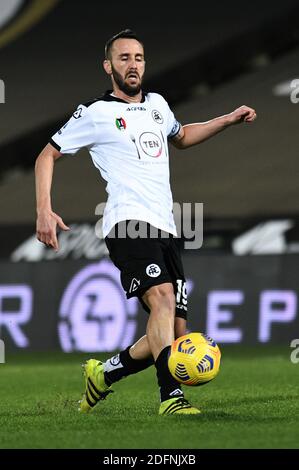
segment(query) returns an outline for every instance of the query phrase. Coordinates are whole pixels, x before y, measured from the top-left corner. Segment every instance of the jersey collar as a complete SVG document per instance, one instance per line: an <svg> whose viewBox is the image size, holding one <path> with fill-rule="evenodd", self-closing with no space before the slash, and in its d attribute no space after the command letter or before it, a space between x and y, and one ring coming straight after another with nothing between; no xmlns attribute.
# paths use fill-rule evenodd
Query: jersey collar
<svg viewBox="0 0 299 470"><path fill-rule="evenodd" d="M101 99L105 101L114 101L127 104L133 104L135 103L131 103L117 97L113 96L112 97L113 90L107 90L104 94ZM146 95L147 93L143 91L142 92L142 97L140 102L142 103L145 102Z"/></svg>

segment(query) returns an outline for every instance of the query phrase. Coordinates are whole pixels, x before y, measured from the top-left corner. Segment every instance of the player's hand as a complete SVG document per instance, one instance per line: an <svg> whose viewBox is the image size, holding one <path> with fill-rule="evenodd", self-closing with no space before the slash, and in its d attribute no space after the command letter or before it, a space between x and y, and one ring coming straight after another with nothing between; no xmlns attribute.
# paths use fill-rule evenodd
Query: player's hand
<svg viewBox="0 0 299 470"><path fill-rule="evenodd" d="M257 117L256 112L254 109L249 107L245 105L243 105L235 110L231 113L227 115L228 120L229 124L238 124L243 122L247 122L249 123L253 122L256 118Z"/></svg>
<svg viewBox="0 0 299 470"><path fill-rule="evenodd" d="M43 243L47 246L53 248L57 252L59 248L56 231L58 225L60 229L67 231L71 229L68 226L64 224L62 218L52 211L39 212L36 225L36 234L39 241Z"/></svg>

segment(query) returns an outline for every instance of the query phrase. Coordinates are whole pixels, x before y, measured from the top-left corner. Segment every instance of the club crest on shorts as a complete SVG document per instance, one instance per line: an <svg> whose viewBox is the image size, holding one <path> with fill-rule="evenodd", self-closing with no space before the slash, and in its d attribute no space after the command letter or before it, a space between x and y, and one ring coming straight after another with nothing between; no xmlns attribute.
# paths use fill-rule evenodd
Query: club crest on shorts
<svg viewBox="0 0 299 470"><path fill-rule="evenodd" d="M147 266L146 270L146 274L151 277L158 277L161 273L161 268L156 264L151 264Z"/></svg>

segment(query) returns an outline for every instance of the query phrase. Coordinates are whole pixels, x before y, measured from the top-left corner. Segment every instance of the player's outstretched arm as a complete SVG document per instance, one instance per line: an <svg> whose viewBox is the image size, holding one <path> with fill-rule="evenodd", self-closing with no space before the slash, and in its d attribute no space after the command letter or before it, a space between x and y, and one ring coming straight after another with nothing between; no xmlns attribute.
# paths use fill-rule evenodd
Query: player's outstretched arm
<svg viewBox="0 0 299 470"><path fill-rule="evenodd" d="M51 190L54 162L63 155L50 144L47 144L38 157L36 161L35 168L36 194L37 212L36 232L38 240L57 251L59 249L56 232L57 225L63 230L69 230L69 227L66 226L60 216L52 211L51 202Z"/></svg>
<svg viewBox="0 0 299 470"><path fill-rule="evenodd" d="M247 106L243 105L229 114L218 117L206 122L190 124L184 125L179 132L171 141L176 148L184 149L200 143L208 139L230 126L244 122L249 123L253 122L256 118L256 114L255 110Z"/></svg>

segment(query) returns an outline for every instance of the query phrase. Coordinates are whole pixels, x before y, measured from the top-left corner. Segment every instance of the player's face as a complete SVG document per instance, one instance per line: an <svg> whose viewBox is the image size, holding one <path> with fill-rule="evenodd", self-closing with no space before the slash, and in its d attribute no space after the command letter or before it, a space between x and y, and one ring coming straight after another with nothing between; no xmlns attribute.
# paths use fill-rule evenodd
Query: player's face
<svg viewBox="0 0 299 470"><path fill-rule="evenodd" d="M118 88L129 96L135 96L140 92L145 69L144 52L142 45L136 39L119 38L113 43L111 51L111 73L114 81L118 87Z"/></svg>

